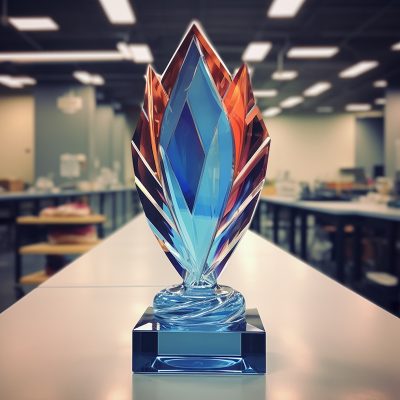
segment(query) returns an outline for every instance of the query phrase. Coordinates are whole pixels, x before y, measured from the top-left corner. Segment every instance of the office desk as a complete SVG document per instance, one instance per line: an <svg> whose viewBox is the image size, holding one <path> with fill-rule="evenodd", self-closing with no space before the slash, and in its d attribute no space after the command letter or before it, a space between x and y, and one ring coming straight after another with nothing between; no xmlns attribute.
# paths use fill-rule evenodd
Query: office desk
<svg viewBox="0 0 400 400"><path fill-rule="evenodd" d="M0 193L0 222L8 225L16 234L8 233L7 238L14 238L9 242L14 248L14 265L15 287L16 296L18 299L21 295L20 279L22 272L22 263L20 251L20 247L24 244L24 238L27 230L25 225L20 225L16 224L16 220L20 215L28 213L37 216L42 207L54 206L63 203L85 199L94 212L97 212L102 215L108 215L107 220L111 223L99 226L99 236L103 237L105 228L115 230L119 226L138 213L140 209L139 200L137 192L133 187L120 187L120 188L85 191L75 190L68 190L57 193L45 193L23 192ZM36 231L41 234L43 241L44 237L43 232ZM26 210L26 205L31 206ZM43 279L42 275L39 279Z"/></svg>
<svg viewBox="0 0 400 400"><path fill-rule="evenodd" d="M358 280L361 276L361 227L372 221L385 223L390 252L388 272L398 275L396 268L396 248L397 232L400 221L400 209L396 209L383 205L354 202L326 201L304 201L276 196L262 196L258 213L260 219L265 211L263 205L267 205L272 209L273 231L273 241L278 244L279 212L286 208L289 212L289 251L295 254L295 217L300 216L300 256L303 260L307 260L307 215L328 217L336 229L335 239L336 255L336 278L343 283L345 279L344 268L344 229L346 224L352 224L354 228L353 262L354 266L353 279Z"/></svg>
<svg viewBox="0 0 400 400"><path fill-rule="evenodd" d="M171 281L178 282L178 278L150 235L146 233L142 214L101 244L0 315L0 399L146 399L210 399L326 400L373 399L398 400L400 391L400 320L315 270L252 232L247 232L219 281L233 286L245 295L248 306L258 308L267 331L268 374L264 376L236 377L196 376L136 376L131 374L131 329L161 286ZM96 270L95 258L110 257ZM131 269L150 268L143 276ZM132 250L119 254L124 246L131 246ZM85 272L79 276L79 267Z"/></svg>
<svg viewBox="0 0 400 400"><path fill-rule="evenodd" d="M136 190L132 187L122 187L113 189L91 190L84 191L78 190L67 190L56 193L26 192L4 192L0 193L0 208L7 208L11 211L10 216L5 220L13 223L18 216L21 215L21 204L25 202L32 202L31 214L38 215L40 211L43 202L49 202L54 205L73 201L86 196L90 205L91 198L98 198L99 206L98 212L105 215L105 203L107 198L110 198L111 204L111 218L113 230L117 228L117 196L120 196L122 204L122 214L124 217L127 213L127 201L126 196L128 195L128 200L132 205L134 215L139 211L139 202Z"/></svg>

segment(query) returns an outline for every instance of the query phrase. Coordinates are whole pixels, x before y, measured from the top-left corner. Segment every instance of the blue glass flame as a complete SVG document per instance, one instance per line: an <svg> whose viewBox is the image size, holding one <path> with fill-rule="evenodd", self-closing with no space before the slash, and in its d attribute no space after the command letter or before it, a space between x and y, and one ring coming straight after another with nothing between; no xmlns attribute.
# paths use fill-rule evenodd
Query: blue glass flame
<svg viewBox="0 0 400 400"><path fill-rule="evenodd" d="M167 153L171 165L182 191L190 211L193 211L194 204L205 157L204 150L195 126L189 106L186 102L175 130L175 134L172 137L168 146ZM181 151L181 149L186 149L186 151Z"/></svg>
<svg viewBox="0 0 400 400"><path fill-rule="evenodd" d="M233 180L234 146L230 124L216 88L208 70L196 39L193 39L186 55L162 120L160 135L160 149L164 194L172 212L175 223L186 251L182 255L182 266L187 270L184 279L186 284L203 286L211 285L216 282L205 281L204 273L207 269L207 259L215 237L219 219L224 210Z"/></svg>

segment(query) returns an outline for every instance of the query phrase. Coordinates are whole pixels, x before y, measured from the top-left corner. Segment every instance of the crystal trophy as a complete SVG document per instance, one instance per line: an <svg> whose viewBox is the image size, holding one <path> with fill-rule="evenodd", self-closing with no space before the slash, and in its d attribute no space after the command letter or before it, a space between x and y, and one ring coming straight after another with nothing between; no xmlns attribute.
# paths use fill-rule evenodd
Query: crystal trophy
<svg viewBox="0 0 400 400"><path fill-rule="evenodd" d="M169 260L183 280L181 284L164 289L155 296L152 307L148 308L132 332L132 368L134 373L193 373L254 374L265 373L266 335L257 310L246 310L244 297L237 291L227 286L218 285L217 280L233 251L249 226L264 183L268 159L270 139L259 109L255 104L247 66L243 64L233 78L198 25L193 22L161 77L149 66L147 70L144 102L139 121L132 140L132 152L136 187L149 225Z"/></svg>

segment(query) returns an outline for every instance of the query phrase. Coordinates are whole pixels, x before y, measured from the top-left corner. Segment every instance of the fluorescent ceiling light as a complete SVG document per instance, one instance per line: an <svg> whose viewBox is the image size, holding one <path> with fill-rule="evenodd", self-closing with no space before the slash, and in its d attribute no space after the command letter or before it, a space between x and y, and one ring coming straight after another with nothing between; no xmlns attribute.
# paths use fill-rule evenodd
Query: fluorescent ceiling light
<svg viewBox="0 0 400 400"><path fill-rule="evenodd" d="M91 74L85 71L75 71L73 74L74 77L82 83L84 84L91 85L103 85L104 83L104 79L99 75L95 74Z"/></svg>
<svg viewBox="0 0 400 400"><path fill-rule="evenodd" d="M294 47L289 50L287 54L287 58L328 58L332 57L338 53L339 48L335 46L318 46L314 47Z"/></svg>
<svg viewBox="0 0 400 400"><path fill-rule="evenodd" d="M297 71L291 70L283 70L279 71L275 71L272 75L272 79L277 80L290 80L295 79L298 75Z"/></svg>
<svg viewBox="0 0 400 400"><path fill-rule="evenodd" d="M146 44L130 44L129 47L132 57L133 61L136 63L151 63L154 61L152 53L150 47Z"/></svg>
<svg viewBox="0 0 400 400"><path fill-rule="evenodd" d="M275 97L277 94L277 90L273 89L266 89L264 90L253 90L253 93L255 97L260 98Z"/></svg>
<svg viewBox="0 0 400 400"><path fill-rule="evenodd" d="M378 62L373 60L369 60L367 61L362 61L357 63L352 66L349 67L339 73L339 77L344 78L353 78L358 76L378 66Z"/></svg>
<svg viewBox="0 0 400 400"><path fill-rule="evenodd" d="M303 97L299 96L292 96L284 100L280 103L280 106L283 108L291 108L295 106L296 106L304 101Z"/></svg>
<svg viewBox="0 0 400 400"><path fill-rule="evenodd" d="M316 111L319 113L329 113L333 112L333 107L329 106L319 106L321 107L317 107Z"/></svg>
<svg viewBox="0 0 400 400"><path fill-rule="evenodd" d="M400 51L400 42L398 42L396 43L391 46L391 50L396 51Z"/></svg>
<svg viewBox="0 0 400 400"><path fill-rule="evenodd" d="M383 88L387 87L387 83L388 84L386 80L378 80L373 82L373 86L377 88Z"/></svg>
<svg viewBox="0 0 400 400"><path fill-rule="evenodd" d="M371 110L371 105L366 103L354 103L350 104L347 104L346 107L346 111L354 112L361 111L367 111Z"/></svg>
<svg viewBox="0 0 400 400"><path fill-rule="evenodd" d="M25 86L26 85L32 85L36 84L36 80L30 77L26 76L18 76L0 75L0 84L12 88L21 88Z"/></svg>
<svg viewBox="0 0 400 400"><path fill-rule="evenodd" d="M74 77L82 83L85 84L90 84L91 79L91 75L88 72L84 71L75 71L73 74Z"/></svg>
<svg viewBox="0 0 400 400"><path fill-rule="evenodd" d="M22 52L0 53L0 62L9 61L7 62L26 63L41 63L64 62L79 62L77 61L88 62L113 61L119 61L124 59L122 55L117 51L49 51L47 52Z"/></svg>
<svg viewBox="0 0 400 400"><path fill-rule="evenodd" d="M244 52L242 56L242 60L245 62L258 62L263 61L269 52L272 46L273 45L269 42L251 42L253 43L249 43Z"/></svg>
<svg viewBox="0 0 400 400"><path fill-rule="evenodd" d="M48 17L11 17L7 19L11 25L18 30L23 31L52 31L60 29L57 24L52 18Z"/></svg>
<svg viewBox="0 0 400 400"><path fill-rule="evenodd" d="M270 107L263 111L262 115L265 117L273 117L281 113L281 108L277 107Z"/></svg>
<svg viewBox="0 0 400 400"><path fill-rule="evenodd" d="M97 74L93 74L95 75L92 75L91 84L98 86L100 85L104 85L104 78L101 76Z"/></svg>
<svg viewBox="0 0 400 400"><path fill-rule="evenodd" d="M36 80L30 77L26 76L21 76L17 77L14 77L14 79L21 83L21 84L25 86L26 85L34 85L38 82Z"/></svg>
<svg viewBox="0 0 400 400"><path fill-rule="evenodd" d="M124 42L120 42L117 44L117 48L118 50L125 59L132 59L132 55L130 50L128 44Z"/></svg>
<svg viewBox="0 0 400 400"><path fill-rule="evenodd" d="M137 21L133 10L128 0L99 0L102 7L110 22L114 24L133 24Z"/></svg>
<svg viewBox="0 0 400 400"><path fill-rule="evenodd" d="M332 85L328 82L321 81L316 83L304 91L303 94L306 96L312 97L317 96L326 91L330 89Z"/></svg>
<svg viewBox="0 0 400 400"><path fill-rule="evenodd" d="M151 63L154 61L151 50L149 46L145 44L128 44L124 42L117 43L117 48L124 59L128 59L133 61L137 63Z"/></svg>
<svg viewBox="0 0 400 400"><path fill-rule="evenodd" d="M290 18L295 16L301 7L305 0L273 0L273 1L266 15L271 18Z"/></svg>
<svg viewBox="0 0 400 400"><path fill-rule="evenodd" d="M23 86L23 84L12 79L12 77L7 75L0 75L0 84L1 84L10 88L22 88Z"/></svg>
<svg viewBox="0 0 400 400"><path fill-rule="evenodd" d="M377 105L385 105L386 103L386 99L384 98L377 98L374 103Z"/></svg>
<svg viewBox="0 0 400 400"><path fill-rule="evenodd" d="M247 67L250 78L252 76L254 72L254 68L248 65ZM234 69L233 76L237 76L236 75L240 68L238 67Z"/></svg>

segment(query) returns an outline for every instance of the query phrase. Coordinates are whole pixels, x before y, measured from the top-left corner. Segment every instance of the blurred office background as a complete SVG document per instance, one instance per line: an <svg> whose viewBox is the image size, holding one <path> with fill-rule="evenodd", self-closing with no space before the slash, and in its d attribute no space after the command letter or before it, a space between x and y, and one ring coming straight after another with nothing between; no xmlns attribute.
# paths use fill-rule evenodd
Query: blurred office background
<svg viewBox="0 0 400 400"><path fill-rule="evenodd" d="M193 18L201 23L220 56L232 73L245 61L249 65L255 94L272 139L271 153L266 185L252 228L305 261L395 314L399 313L399 266L398 247L400 144L400 2L393 0L217 0L213 1L113 0L52 1L0 0L0 311L140 212L131 165L130 141L141 108L146 67L149 63L161 74ZM63 224L54 225L53 216L66 218ZM84 223L73 223L73 217L87 218Z"/></svg>

